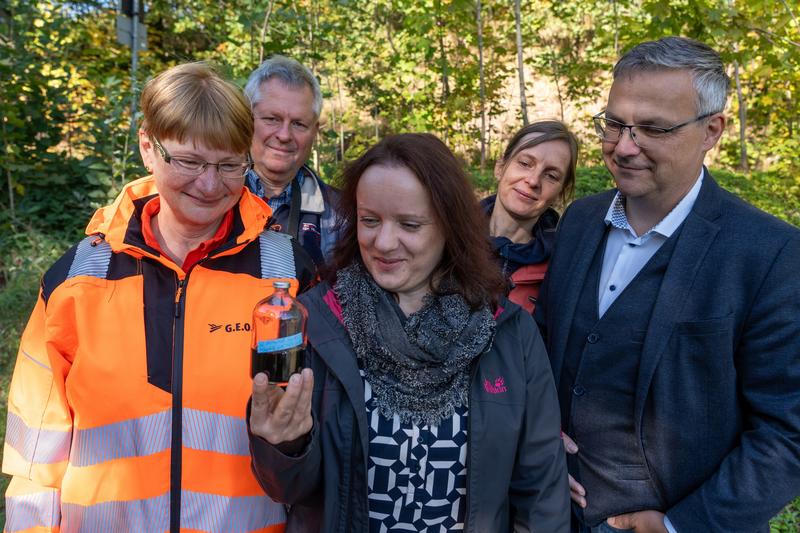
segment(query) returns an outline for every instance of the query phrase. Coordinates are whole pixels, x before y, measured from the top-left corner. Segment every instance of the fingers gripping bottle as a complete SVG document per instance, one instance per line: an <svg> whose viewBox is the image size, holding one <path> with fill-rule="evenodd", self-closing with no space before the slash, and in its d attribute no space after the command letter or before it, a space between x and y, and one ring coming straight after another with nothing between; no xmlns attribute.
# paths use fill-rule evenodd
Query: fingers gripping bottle
<svg viewBox="0 0 800 533"><path fill-rule="evenodd" d="M305 361L306 334L305 330L307 315L306 308L288 293L290 283L285 281L274 281L274 292L255 306L253 313L251 353L251 378L261 371L267 373L270 383L285 387L291 374L298 372L303 368Z"/></svg>

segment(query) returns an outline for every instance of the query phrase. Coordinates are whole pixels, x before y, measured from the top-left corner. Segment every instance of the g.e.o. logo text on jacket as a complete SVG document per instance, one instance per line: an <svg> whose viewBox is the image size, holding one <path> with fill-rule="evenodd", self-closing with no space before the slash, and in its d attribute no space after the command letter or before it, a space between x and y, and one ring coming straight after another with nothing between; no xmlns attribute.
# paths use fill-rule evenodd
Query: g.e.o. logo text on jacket
<svg viewBox="0 0 800 533"><path fill-rule="evenodd" d="M251 324L247 322L235 322L237 323L219 324L209 323L209 333L213 333L221 329L228 333L237 332L247 332L251 331Z"/></svg>

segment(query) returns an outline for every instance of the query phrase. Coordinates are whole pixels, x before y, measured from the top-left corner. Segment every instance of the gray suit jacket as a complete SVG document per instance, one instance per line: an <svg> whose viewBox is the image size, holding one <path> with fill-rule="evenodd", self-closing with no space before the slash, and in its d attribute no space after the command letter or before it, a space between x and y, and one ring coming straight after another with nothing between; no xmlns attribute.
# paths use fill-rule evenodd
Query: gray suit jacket
<svg viewBox="0 0 800 533"><path fill-rule="evenodd" d="M800 492L800 230L760 211L719 187L707 171L698 199L684 223L659 292L645 337L636 386L634 421L636 435L665 511L679 533L696 532L768 531L767 521ZM558 388L573 386L569 383L558 383L565 358L579 355L565 352L578 297L595 251L605 235L604 216L614 195L614 190L575 201L565 213L558 230L556 249L536 307L536 319L546 343Z"/></svg>

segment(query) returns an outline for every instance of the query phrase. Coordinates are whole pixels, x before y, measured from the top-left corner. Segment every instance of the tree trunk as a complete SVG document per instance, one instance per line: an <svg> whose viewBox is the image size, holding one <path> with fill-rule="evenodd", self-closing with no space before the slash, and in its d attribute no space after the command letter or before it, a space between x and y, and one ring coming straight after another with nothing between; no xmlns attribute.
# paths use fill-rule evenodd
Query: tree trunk
<svg viewBox="0 0 800 533"><path fill-rule="evenodd" d="M249 35L250 39L249 48L249 65L252 66L254 59L254 39L255 41L254 32L254 22L252 18L250 18L249 23ZM250 13L254 12L254 8L253 1L255 0L250 0Z"/></svg>
<svg viewBox="0 0 800 533"><path fill-rule="evenodd" d="M523 123L524 126L529 124L527 108L524 69L521 29L521 23L520 0L515 0L516 39L516 43L518 60L518 66L520 89L520 101Z"/></svg>
<svg viewBox="0 0 800 533"><path fill-rule="evenodd" d="M441 2L437 1L436 5L437 9L437 16L436 23L438 30L438 35L440 54L440 63L442 83L442 102L445 103L449 97L450 93L449 82L449 76L447 58L444 37L444 28L445 24L441 14Z"/></svg>
<svg viewBox="0 0 800 533"><path fill-rule="evenodd" d="M387 41L395 57L400 55L394 43L393 37L392 33L391 22L387 16L384 22L386 31ZM377 12L377 5L376 10Z"/></svg>
<svg viewBox="0 0 800 533"><path fill-rule="evenodd" d="M337 106L333 105L330 108L331 123L331 127L334 131L338 131L337 110ZM334 149L334 160L338 162L339 161L339 157L336 149Z"/></svg>
<svg viewBox="0 0 800 533"><path fill-rule="evenodd" d="M264 58L264 42L269 26L269 21L274 4L274 0L270 0L267 10L265 14L264 20L261 31L259 45L259 65L263 62Z"/></svg>
<svg viewBox="0 0 800 533"><path fill-rule="evenodd" d="M619 20L617 10L617 0L611 0L613 5L614 31L614 44L615 58L619 58Z"/></svg>
<svg viewBox="0 0 800 533"><path fill-rule="evenodd" d="M340 162L346 162L345 155L344 129L343 123L340 119L338 135L339 139L340 151Z"/></svg>
<svg viewBox="0 0 800 533"><path fill-rule="evenodd" d="M485 83L484 74L483 51L483 42L481 12L481 0L476 0L476 19L478 42L479 70L480 96L481 125L480 138L481 143L480 154L480 169L482 173L485 169L486 155L486 122L485 99Z"/></svg>
<svg viewBox="0 0 800 533"><path fill-rule="evenodd" d="M374 141L377 142L379 141L379 125L378 120L377 103L376 106L373 110L373 121L375 130L374 133Z"/></svg>
<svg viewBox="0 0 800 533"><path fill-rule="evenodd" d="M556 86L557 92L560 108L560 120L564 123L564 100L562 92L559 72L555 54L555 52L551 58L551 69L553 74L553 78Z"/></svg>
<svg viewBox="0 0 800 533"><path fill-rule="evenodd" d="M740 154L739 169L746 172L749 170L746 141L746 103L742 92L739 73L739 66L738 61L734 63L734 80L736 88L737 99L739 111L739 126Z"/></svg>
<svg viewBox="0 0 800 533"><path fill-rule="evenodd" d="M317 54L315 37L317 33L318 23L318 11L316 8L316 2L312 0L310 7L311 12L309 18L309 47L312 51L311 56L311 66L310 70L316 75L316 62ZM320 132L318 131L318 137Z"/></svg>
<svg viewBox="0 0 800 533"><path fill-rule="evenodd" d="M6 123L4 121L0 121L2 125L4 154L5 170L7 182L9 201L9 213L12 224L16 223L15 205L14 186L13 180L9 163L9 156Z"/></svg>
<svg viewBox="0 0 800 533"><path fill-rule="evenodd" d="M338 130L340 158L337 158L337 161L345 161L344 130L343 124L344 118L344 109L342 97L342 91L340 81L340 77L338 65L338 54L334 63L335 78L337 91L338 107L341 113Z"/></svg>
<svg viewBox="0 0 800 533"><path fill-rule="evenodd" d="M491 99L487 103L487 117L486 140L487 161L492 160L493 156L492 146L493 138L492 139L493 127L492 103ZM486 28L491 32L493 27L494 14L492 5L491 3L486 6L486 16L483 21ZM487 60L486 64L491 65L497 64L493 46L489 46L487 50Z"/></svg>
<svg viewBox="0 0 800 533"><path fill-rule="evenodd" d="M445 113L447 112L447 103L450 94L448 66L444 38L444 22L439 14L437 17L437 25L439 29L439 40L442 82L442 95L441 104ZM447 143L449 135L450 129L449 123L445 122L443 125L443 129L441 134L443 142ZM438 7L441 7L440 2Z"/></svg>

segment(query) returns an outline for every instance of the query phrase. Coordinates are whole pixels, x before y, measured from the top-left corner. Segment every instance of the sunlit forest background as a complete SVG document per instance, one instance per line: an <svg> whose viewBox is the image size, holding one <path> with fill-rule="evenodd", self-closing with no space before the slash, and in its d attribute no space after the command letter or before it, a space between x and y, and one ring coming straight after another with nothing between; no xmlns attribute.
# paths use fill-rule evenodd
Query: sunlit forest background
<svg viewBox="0 0 800 533"><path fill-rule="evenodd" d="M143 30L134 73L131 45L117 40L122 0L71 1L3 0L0 4L0 336L0 433L4 433L6 395L20 334L35 299L39 276L81 233L93 210L111 200L125 183L145 174L136 149L136 102L143 83L154 74L184 61L208 60L241 86L260 61L277 52L300 60L319 77L325 97L323 120L311 161L326 180L335 182L342 165L389 132L424 131L437 134L463 159L480 194L493 190L492 166L512 133L526 122L544 118L562 119L577 132L582 142L577 196L610 187L589 117L602 109L615 59L638 42L667 35L681 35L700 39L721 52L733 81L728 106L729 126L718 148L708 156L711 169L722 185L777 216L800 227L800 4L795 0L302 0L140 0ZM772 521L773 532L800 532L800 499Z"/></svg>

